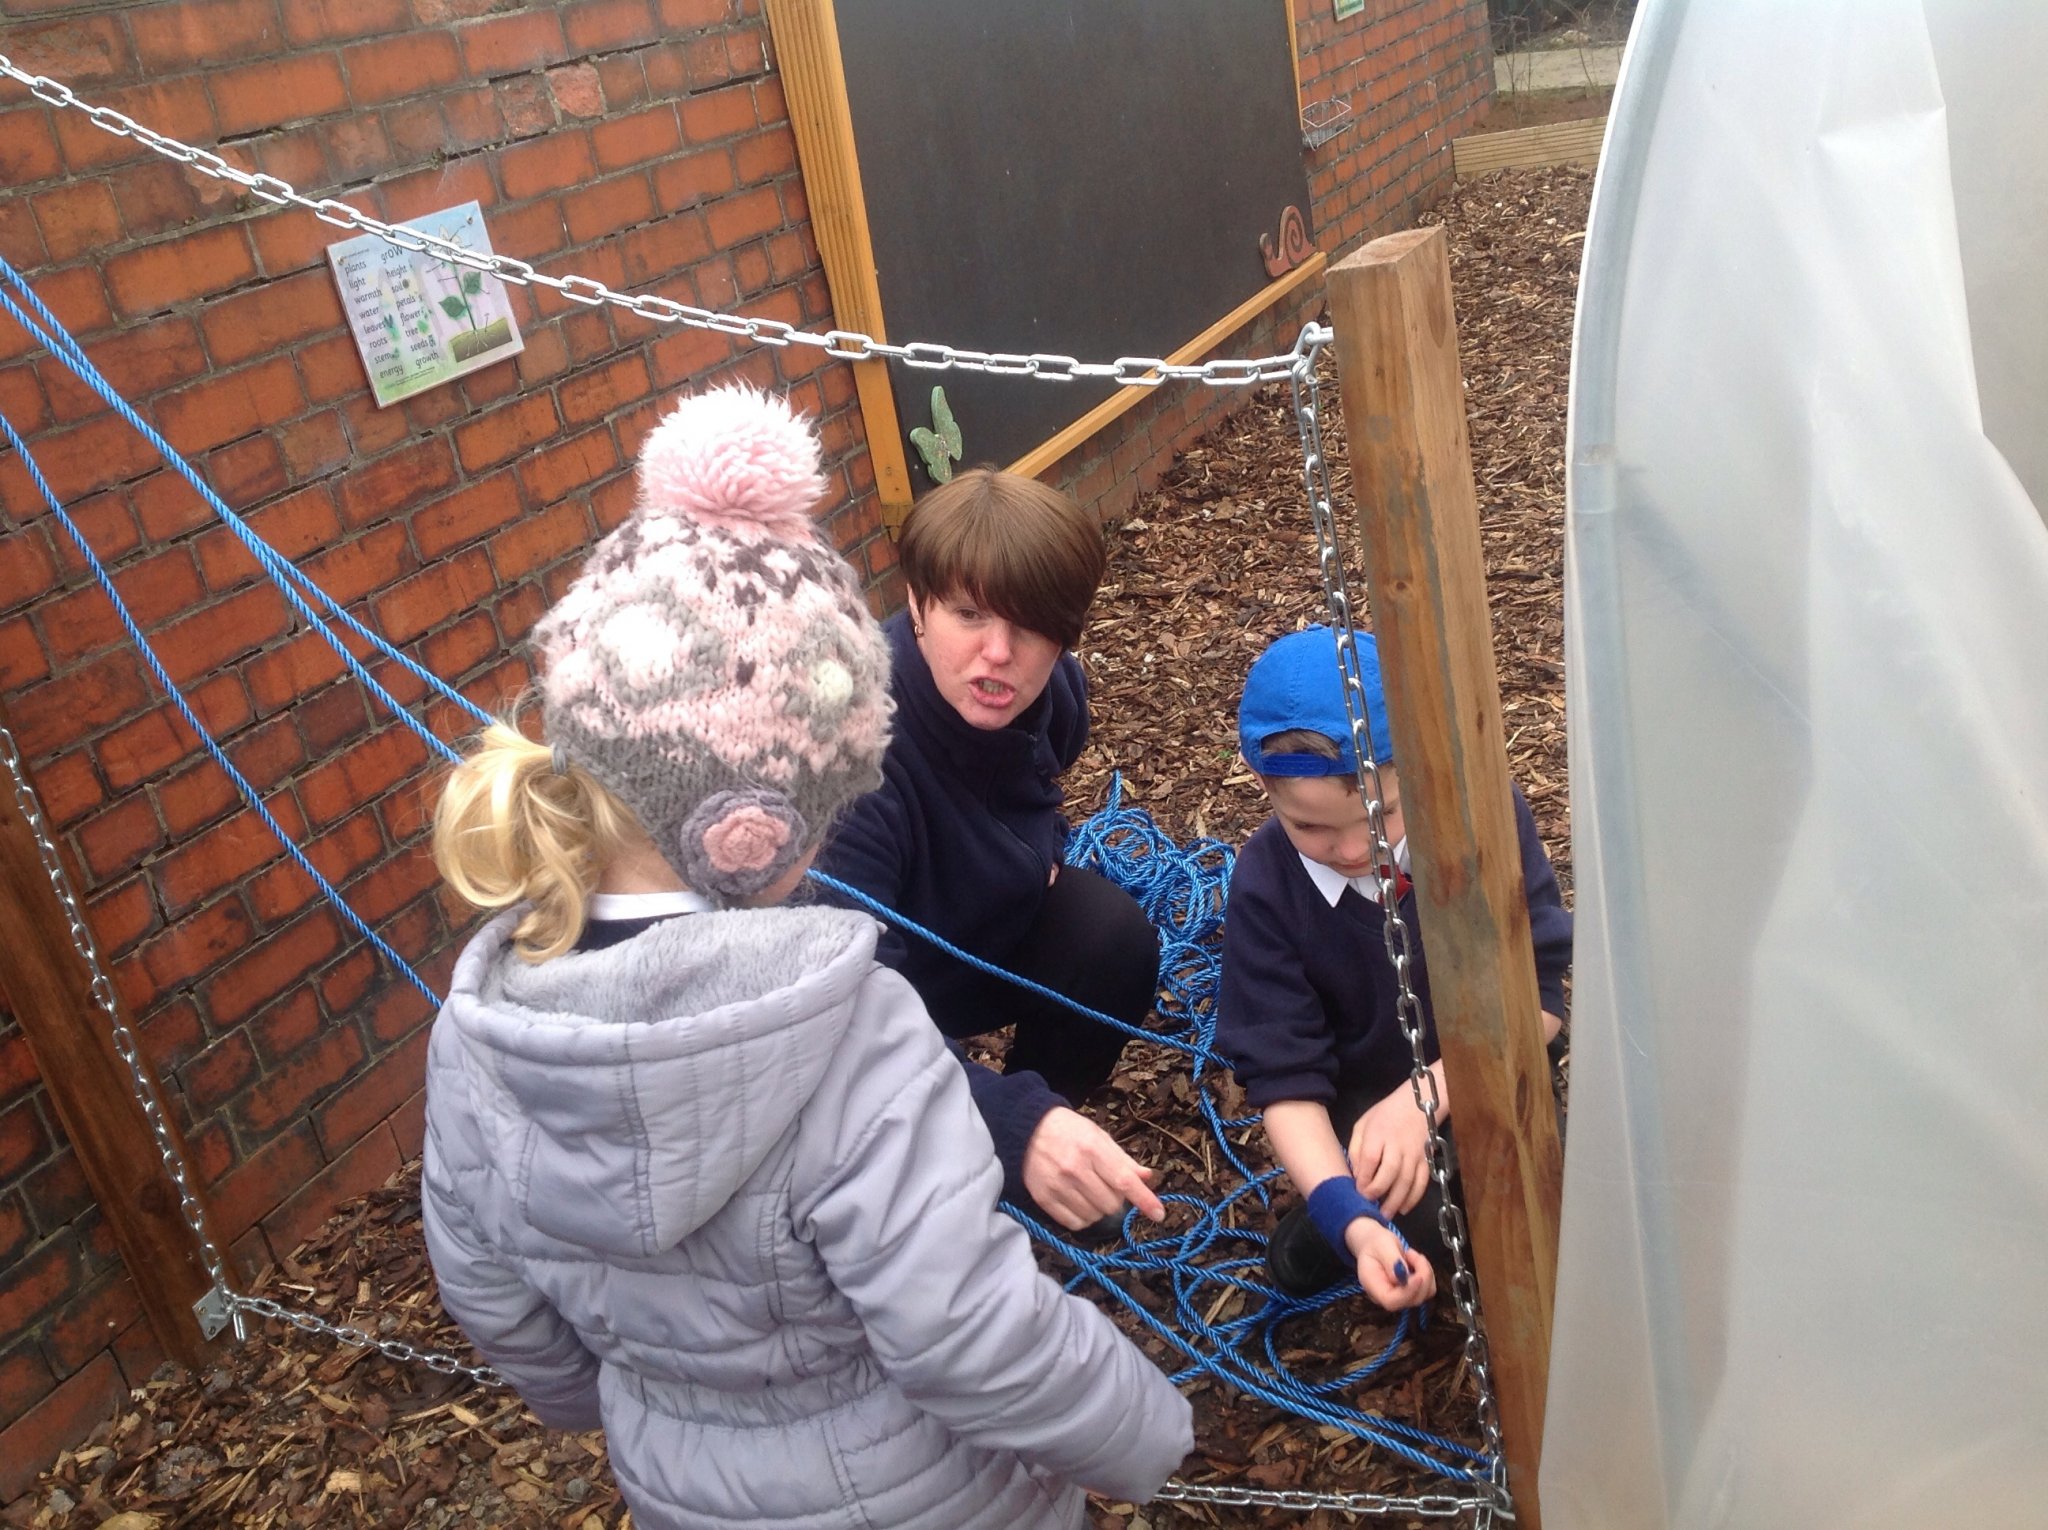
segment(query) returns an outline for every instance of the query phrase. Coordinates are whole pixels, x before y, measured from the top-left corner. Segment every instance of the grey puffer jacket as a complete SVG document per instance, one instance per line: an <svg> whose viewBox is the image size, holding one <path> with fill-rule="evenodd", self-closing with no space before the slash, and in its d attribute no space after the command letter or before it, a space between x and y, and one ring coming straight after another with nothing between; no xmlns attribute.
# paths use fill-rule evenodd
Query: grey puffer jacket
<svg viewBox="0 0 2048 1530"><path fill-rule="evenodd" d="M1124 1499L1148 1498L1192 1448L1189 1405L1100 1312L1037 1272L1024 1233L995 1207L1000 1171L963 1076L907 983L872 960L877 926L864 916L824 907L696 914L668 920L617 946L528 966L508 946L514 915L492 921L464 952L430 1042L423 1197L427 1244L447 1310L549 1425L606 1429L614 1471L641 1530L681 1527L1069 1527L1083 1524L1083 1486Z"/></svg>

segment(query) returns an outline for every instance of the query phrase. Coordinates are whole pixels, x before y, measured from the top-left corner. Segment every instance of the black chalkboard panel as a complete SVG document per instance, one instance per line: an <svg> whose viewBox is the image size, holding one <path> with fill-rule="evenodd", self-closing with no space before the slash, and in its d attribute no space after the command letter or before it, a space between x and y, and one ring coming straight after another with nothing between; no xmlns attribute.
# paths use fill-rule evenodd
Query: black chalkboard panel
<svg viewBox="0 0 2048 1530"><path fill-rule="evenodd" d="M1283 207L1309 208L1286 0L839 0L837 29L881 301L889 338L1108 361L1122 355L1166 356L1269 285L1258 241L1276 239ZM915 370L892 363L892 386L915 484L931 482L906 432L931 423L930 388L941 383L964 435L965 462L1007 464L1046 441L1115 391L1114 385Z"/></svg>

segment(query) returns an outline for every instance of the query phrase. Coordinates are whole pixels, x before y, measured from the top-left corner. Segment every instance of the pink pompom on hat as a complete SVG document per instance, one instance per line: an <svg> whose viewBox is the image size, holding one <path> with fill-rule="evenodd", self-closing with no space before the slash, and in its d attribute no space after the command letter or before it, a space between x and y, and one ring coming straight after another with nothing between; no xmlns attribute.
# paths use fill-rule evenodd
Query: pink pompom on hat
<svg viewBox="0 0 2048 1530"><path fill-rule="evenodd" d="M812 513L825 489L816 434L783 400L742 387L723 387L683 400L650 433L639 457L639 498L627 521L597 545L576 581L535 629L548 738L631 809L679 876L698 891L729 900L772 885L819 841L840 808L878 784L891 714L888 650L849 566L819 536Z"/></svg>

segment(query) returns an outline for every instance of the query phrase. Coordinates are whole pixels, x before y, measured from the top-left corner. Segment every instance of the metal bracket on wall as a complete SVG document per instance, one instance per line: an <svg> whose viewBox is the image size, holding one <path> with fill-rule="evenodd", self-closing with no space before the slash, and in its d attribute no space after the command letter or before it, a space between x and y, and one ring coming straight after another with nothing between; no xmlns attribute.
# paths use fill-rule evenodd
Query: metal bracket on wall
<svg viewBox="0 0 2048 1530"><path fill-rule="evenodd" d="M239 1308L231 1304L227 1293L216 1285L203 1294L193 1305L202 1334L208 1341L215 1338L231 1326L238 1340L246 1339L246 1335Z"/></svg>
<svg viewBox="0 0 2048 1530"><path fill-rule="evenodd" d="M1309 150L1315 150L1330 141L1350 125L1352 106L1348 100L1332 98L1304 106L1300 114L1304 147Z"/></svg>

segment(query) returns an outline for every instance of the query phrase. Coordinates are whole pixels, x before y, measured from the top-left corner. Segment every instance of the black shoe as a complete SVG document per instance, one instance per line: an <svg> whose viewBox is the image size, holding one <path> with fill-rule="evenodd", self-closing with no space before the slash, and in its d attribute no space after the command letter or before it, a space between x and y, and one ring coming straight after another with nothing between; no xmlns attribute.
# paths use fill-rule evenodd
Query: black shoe
<svg viewBox="0 0 2048 1530"><path fill-rule="evenodd" d="M1272 1283L1281 1293L1294 1298L1308 1298L1354 1275L1356 1271L1333 1251L1309 1218L1305 1204L1297 1204L1280 1218L1267 1244L1267 1272Z"/></svg>

